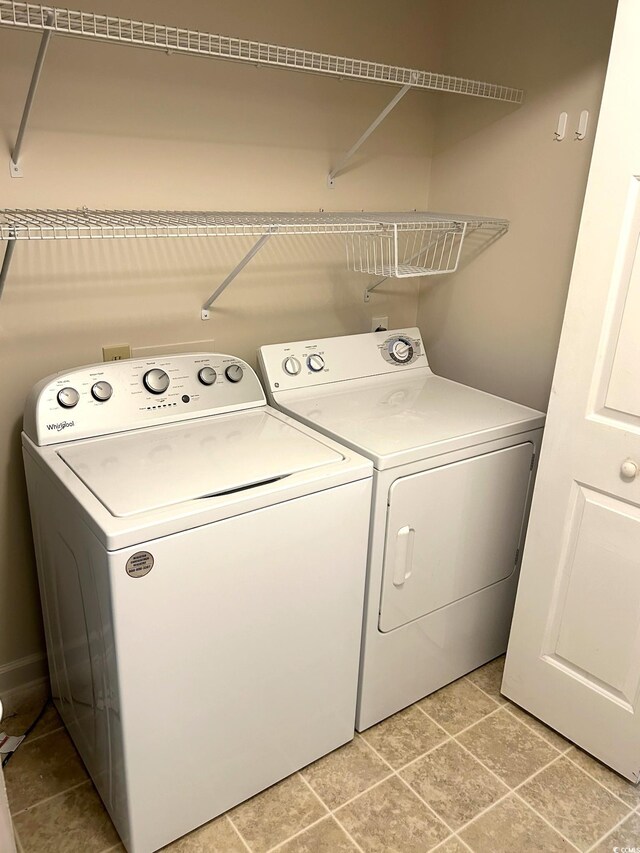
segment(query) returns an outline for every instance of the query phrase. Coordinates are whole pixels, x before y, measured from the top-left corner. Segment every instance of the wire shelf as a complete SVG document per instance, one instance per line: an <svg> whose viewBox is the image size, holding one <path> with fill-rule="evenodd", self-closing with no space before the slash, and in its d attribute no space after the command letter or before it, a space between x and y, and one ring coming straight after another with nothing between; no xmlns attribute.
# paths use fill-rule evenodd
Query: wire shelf
<svg viewBox="0 0 640 853"><path fill-rule="evenodd" d="M373 213L355 212L262 212L160 211L126 210L52 210L0 209L0 239L9 241L28 240L95 239L240 236L338 234L369 234L386 238L393 232L402 235L422 232L446 234L453 230L457 232L463 227L508 230L508 220L468 216L453 216L423 212Z"/></svg>
<svg viewBox="0 0 640 853"><path fill-rule="evenodd" d="M9 0L0 0L0 26L42 31L48 30L57 34L107 42L119 43L152 49L189 54L221 59L372 82L399 85L410 84L413 88L460 94L520 104L523 99L523 90L496 84L363 60L152 23Z"/></svg>

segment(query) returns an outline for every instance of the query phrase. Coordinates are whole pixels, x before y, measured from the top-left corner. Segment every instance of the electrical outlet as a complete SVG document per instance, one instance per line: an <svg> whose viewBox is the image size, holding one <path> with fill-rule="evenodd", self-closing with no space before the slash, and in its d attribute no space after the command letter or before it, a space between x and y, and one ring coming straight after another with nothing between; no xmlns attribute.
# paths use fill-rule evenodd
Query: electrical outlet
<svg viewBox="0 0 640 853"><path fill-rule="evenodd" d="M103 346L102 350L103 354L103 362L127 359L131 357L131 349L129 344L121 344L119 345Z"/></svg>
<svg viewBox="0 0 640 853"><path fill-rule="evenodd" d="M387 331L389 327L388 317L373 317L371 324L371 332L382 331Z"/></svg>

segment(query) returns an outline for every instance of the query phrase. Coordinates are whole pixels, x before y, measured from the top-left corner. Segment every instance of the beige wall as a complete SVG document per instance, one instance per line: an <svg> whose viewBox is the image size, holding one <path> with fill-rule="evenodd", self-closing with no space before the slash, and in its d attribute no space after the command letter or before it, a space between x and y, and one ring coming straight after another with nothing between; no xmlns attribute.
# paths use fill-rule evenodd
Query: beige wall
<svg viewBox="0 0 640 853"><path fill-rule="evenodd" d="M471 0L445 4L443 30L445 70L468 76L497 80L526 89L526 99L521 108L452 99L442 100L433 159L429 199L432 210L452 210L507 217L511 222L510 232L457 274L421 284L419 320L433 368L443 375L546 410L569 278L615 12L614 0L492 0L486 4ZM581 109L591 112L588 139L578 143L573 137ZM552 141L558 117L563 110L569 113L568 135L562 143Z"/></svg>
<svg viewBox="0 0 640 853"><path fill-rule="evenodd" d="M39 39L36 34L0 30L0 126L4 163L0 163L1 207L101 207L235 210L400 209L426 207L434 99L428 94L410 93L371 140L332 192L326 186L326 172L395 93L389 88L74 40L53 38L24 149L24 179L9 178L7 152L14 139ZM405 282L367 306L361 297L367 279L345 271L344 246L339 238L273 239L219 300L209 322L199 320L201 304L251 244L245 239L117 241L18 245L0 308L0 355L3 370L0 445L0 685L3 666L42 650L39 607L19 444L22 408L29 387L52 371L101 359L101 344L124 342L137 346L215 338L216 348L253 360L259 343L369 331L372 313L388 315L394 325L416 324L417 284ZM435 2L403 0L390 4L377 0L295 0L137 1L92 0L71 6L418 67L439 66Z"/></svg>

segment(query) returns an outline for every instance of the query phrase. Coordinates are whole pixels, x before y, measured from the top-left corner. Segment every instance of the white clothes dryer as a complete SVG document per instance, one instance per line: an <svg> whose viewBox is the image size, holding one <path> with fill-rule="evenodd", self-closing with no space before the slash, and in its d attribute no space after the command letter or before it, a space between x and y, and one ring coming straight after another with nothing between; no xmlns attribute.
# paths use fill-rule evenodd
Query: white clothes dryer
<svg viewBox="0 0 640 853"><path fill-rule="evenodd" d="M54 701L129 852L150 853L353 738L372 481L372 462L267 406L256 373L242 360L225 355L191 354L91 365L46 378L35 387L27 403L22 438Z"/></svg>
<svg viewBox="0 0 640 853"><path fill-rule="evenodd" d="M375 471L356 728L361 731L506 651L520 559L544 414L432 374L418 328L265 346L259 350L259 360L270 402L276 407L373 460Z"/></svg>

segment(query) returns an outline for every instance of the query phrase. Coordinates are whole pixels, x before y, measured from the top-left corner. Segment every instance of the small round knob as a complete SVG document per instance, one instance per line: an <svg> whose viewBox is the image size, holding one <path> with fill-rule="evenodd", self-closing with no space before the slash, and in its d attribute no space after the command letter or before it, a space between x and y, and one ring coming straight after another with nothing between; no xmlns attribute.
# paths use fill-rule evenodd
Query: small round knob
<svg viewBox="0 0 640 853"><path fill-rule="evenodd" d="M168 374L163 369L152 369L145 373L143 379L144 385L148 391L154 394L162 394L168 389L170 382Z"/></svg>
<svg viewBox="0 0 640 853"><path fill-rule="evenodd" d="M318 372L322 371L325 365L324 359L321 355L317 354L311 354L307 359L307 365L310 370L314 372Z"/></svg>
<svg viewBox="0 0 640 853"><path fill-rule="evenodd" d="M231 364L226 368L225 373L228 380L233 383L237 383L241 381L243 377L244 372L242 366L238 364Z"/></svg>
<svg viewBox="0 0 640 853"><path fill-rule="evenodd" d="M94 399L99 402L105 402L111 398L113 391L112 385L105 381L99 381L94 384L91 389L91 393Z"/></svg>
<svg viewBox="0 0 640 853"><path fill-rule="evenodd" d="M59 405L65 408L70 409L76 406L79 401L79 393L74 387L64 387L58 393L57 398Z"/></svg>
<svg viewBox="0 0 640 853"><path fill-rule="evenodd" d="M294 376L300 373L301 367L300 361L296 358L291 356L285 359L283 363L283 368L286 373L292 376Z"/></svg>
<svg viewBox="0 0 640 853"><path fill-rule="evenodd" d="M210 386L214 384L217 378L217 374L214 368L208 366L201 368L198 372L198 379L203 385Z"/></svg>
<svg viewBox="0 0 640 853"><path fill-rule="evenodd" d="M638 464L631 459L626 459L621 465L620 471L621 475L624 479L632 480L637 476L638 472Z"/></svg>

